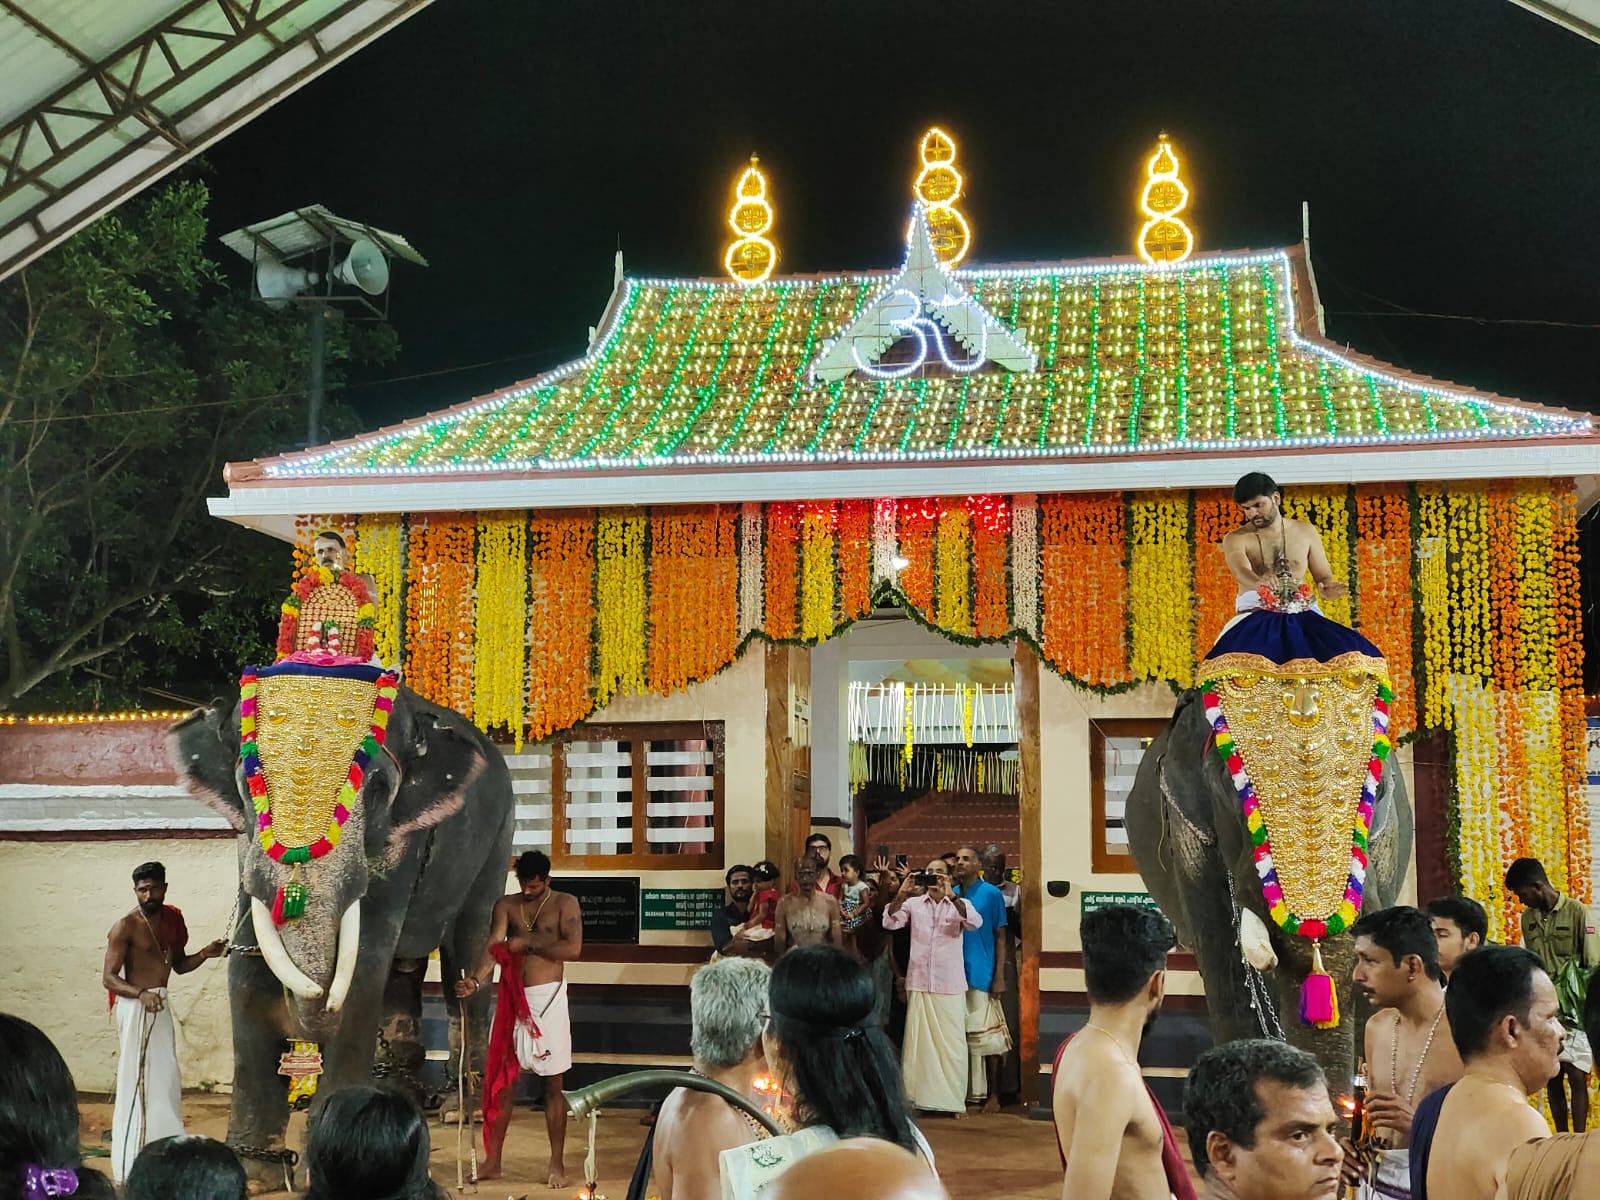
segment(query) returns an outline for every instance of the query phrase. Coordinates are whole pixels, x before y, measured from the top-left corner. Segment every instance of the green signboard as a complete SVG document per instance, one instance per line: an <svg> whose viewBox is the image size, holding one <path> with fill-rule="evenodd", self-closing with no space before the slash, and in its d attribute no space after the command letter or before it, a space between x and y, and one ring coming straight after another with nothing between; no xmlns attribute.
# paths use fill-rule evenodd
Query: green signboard
<svg viewBox="0 0 1600 1200"><path fill-rule="evenodd" d="M723 888L691 888L687 889L645 889L642 894L641 928L647 930L707 930L714 913L726 904Z"/></svg>
<svg viewBox="0 0 1600 1200"><path fill-rule="evenodd" d="M1158 911L1157 903L1148 894L1141 892L1117 892L1085 891L1080 893L1082 914L1086 914L1101 908L1116 905L1126 905Z"/></svg>

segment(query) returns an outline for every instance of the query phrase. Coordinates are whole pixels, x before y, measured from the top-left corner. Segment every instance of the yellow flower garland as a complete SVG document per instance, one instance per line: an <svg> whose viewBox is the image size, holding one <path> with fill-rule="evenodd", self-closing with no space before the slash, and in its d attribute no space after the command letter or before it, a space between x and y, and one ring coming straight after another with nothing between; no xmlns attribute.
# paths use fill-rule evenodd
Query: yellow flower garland
<svg viewBox="0 0 1600 1200"><path fill-rule="evenodd" d="M1445 533L1447 522L1444 494L1439 484L1418 484L1417 547L1417 586L1422 632L1422 652L1418 665L1422 667L1421 724L1422 728L1450 728L1453 724L1454 712L1449 695L1451 644L1449 621L1450 590Z"/></svg>
<svg viewBox="0 0 1600 1200"><path fill-rule="evenodd" d="M951 504L943 508L939 515L936 536L936 619L939 626L961 637L969 638L973 635L971 595L971 519L964 505Z"/></svg>
<svg viewBox="0 0 1600 1200"><path fill-rule="evenodd" d="M377 588L373 598L375 613L375 652L380 663L391 666L400 664L402 639L401 582L403 575L401 523L397 514L378 514L362 517L358 525L354 561L355 572L370 576Z"/></svg>
<svg viewBox="0 0 1600 1200"><path fill-rule="evenodd" d="M603 513L598 520L596 540L597 668L595 683L596 707L602 707L618 694L645 692L646 636L645 533L648 521L644 516Z"/></svg>
<svg viewBox="0 0 1600 1200"><path fill-rule="evenodd" d="M800 636L807 642L824 640L834 633L835 584L836 572L833 532L836 515L831 505L809 504L802 509L801 526Z"/></svg>
<svg viewBox="0 0 1600 1200"><path fill-rule="evenodd" d="M1130 666L1134 679L1171 680L1184 687L1193 686L1196 657L1193 641L1193 601L1183 582L1193 577L1190 564L1188 494L1165 492L1136 495L1129 505L1130 523L1127 605L1131 649Z"/></svg>
<svg viewBox="0 0 1600 1200"><path fill-rule="evenodd" d="M498 726L510 730L516 751L521 749L524 724L524 680L528 619L527 523L520 515L480 517L477 528L475 648L473 662L473 709L476 722L483 731Z"/></svg>

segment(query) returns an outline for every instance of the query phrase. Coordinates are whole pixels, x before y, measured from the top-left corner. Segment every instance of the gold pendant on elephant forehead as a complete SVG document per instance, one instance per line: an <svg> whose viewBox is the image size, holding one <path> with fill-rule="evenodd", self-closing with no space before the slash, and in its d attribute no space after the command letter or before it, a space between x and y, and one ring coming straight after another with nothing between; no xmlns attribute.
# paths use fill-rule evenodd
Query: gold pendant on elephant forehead
<svg viewBox="0 0 1600 1200"><path fill-rule="evenodd" d="M260 678L257 687L257 742L271 810L273 835L288 848L308 845L326 834L353 759L364 738L369 734L377 693L376 684L364 680L334 676L287 674Z"/></svg>
<svg viewBox="0 0 1600 1200"><path fill-rule="evenodd" d="M1336 910L1344 898L1349 872L1351 839L1373 746L1373 708L1379 681L1365 672L1351 672L1332 677L1258 675L1225 677L1218 684L1219 699L1231 733L1255 789L1287 908L1306 918L1319 918Z"/></svg>

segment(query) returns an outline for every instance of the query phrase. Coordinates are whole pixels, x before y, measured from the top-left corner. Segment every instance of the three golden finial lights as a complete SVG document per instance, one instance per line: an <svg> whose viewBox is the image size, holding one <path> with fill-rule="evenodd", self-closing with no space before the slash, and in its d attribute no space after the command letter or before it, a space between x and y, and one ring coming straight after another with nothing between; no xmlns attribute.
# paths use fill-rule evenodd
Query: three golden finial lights
<svg viewBox="0 0 1600 1200"><path fill-rule="evenodd" d="M1142 224L1135 239L1135 251L1142 260L1153 265L1183 262L1193 253L1195 232L1180 214L1187 210L1191 191L1181 177L1181 162L1167 135L1162 133L1147 163L1139 203ZM958 265L969 253L973 230L960 209L965 179L956 164L957 144L941 127L930 127L918 143L919 164L912 183L913 194L922 206L935 254L944 265ZM745 284L759 283L770 277L778 262L778 250L770 235L774 217L766 175L760 170L758 157L753 154L734 186L727 224L734 235L724 254L724 268L731 278Z"/></svg>

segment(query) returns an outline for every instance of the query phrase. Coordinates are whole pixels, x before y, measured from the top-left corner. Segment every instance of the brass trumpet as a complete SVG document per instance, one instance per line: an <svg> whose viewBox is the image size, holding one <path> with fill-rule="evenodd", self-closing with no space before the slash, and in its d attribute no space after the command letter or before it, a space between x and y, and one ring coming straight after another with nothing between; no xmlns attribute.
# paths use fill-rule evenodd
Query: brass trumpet
<svg viewBox="0 0 1600 1200"><path fill-rule="evenodd" d="M748 1114L774 1136L781 1136L783 1131L771 1117L751 1100L720 1083L694 1073L662 1069L651 1069L615 1076L584 1087L563 1091L571 1116L580 1119L590 1114L608 1100L633 1092L661 1086L680 1087L716 1094Z"/></svg>

